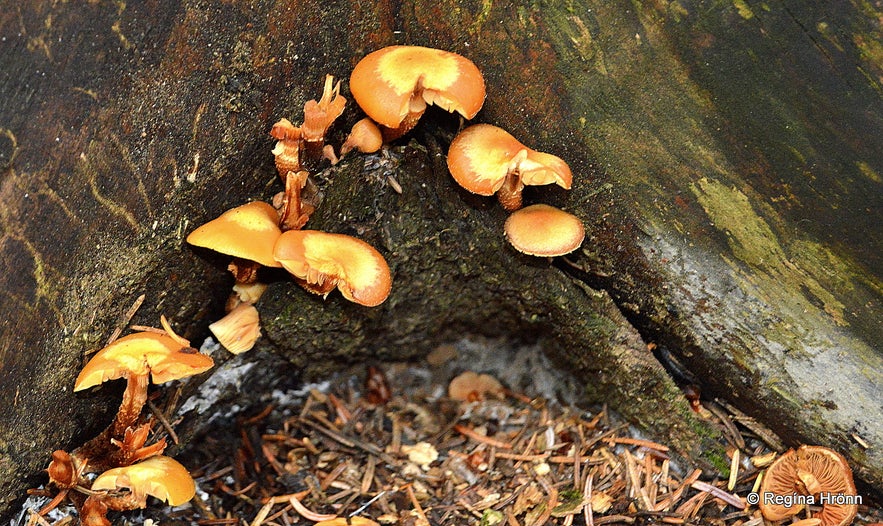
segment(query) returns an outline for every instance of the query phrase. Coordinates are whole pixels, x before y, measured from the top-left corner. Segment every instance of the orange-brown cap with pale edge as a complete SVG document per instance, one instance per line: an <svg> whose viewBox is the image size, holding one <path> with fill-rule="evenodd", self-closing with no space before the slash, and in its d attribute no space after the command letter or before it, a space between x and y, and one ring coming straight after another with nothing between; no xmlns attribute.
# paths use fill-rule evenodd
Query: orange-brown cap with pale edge
<svg viewBox="0 0 883 526"><path fill-rule="evenodd" d="M550 257L563 255L571 252L580 246L585 236L584 228L581 221L575 216L554 207L543 204L535 204L513 212L504 224L504 231L509 242L519 251L530 255Z"/></svg>
<svg viewBox="0 0 883 526"><path fill-rule="evenodd" d="M95 354L82 370L76 379L74 391L79 391L99 384L105 381L121 378L127 378L131 375L145 376L150 374L154 383L161 383L202 373L213 366L212 358L182 345L181 341L164 334L151 332L138 332L118 339Z"/></svg>
<svg viewBox="0 0 883 526"><path fill-rule="evenodd" d="M570 189L572 182L572 172L563 160L553 155L533 150L527 147L506 131L496 126L485 124L476 124L465 129L453 140L450 146L447 159L449 170L456 181L464 188L476 194L489 196L500 190L509 174L517 174L521 185L542 185L554 183L566 189Z"/></svg>
<svg viewBox="0 0 883 526"><path fill-rule="evenodd" d="M468 119L473 118L482 107L485 96L485 87L483 77L474 63L458 54L441 50L416 46L390 46L371 53L365 57L355 66L350 79L350 89L356 101L369 117L378 123L389 128L398 128L409 114L422 114L426 104L434 104L450 112L456 111Z"/></svg>
<svg viewBox="0 0 883 526"><path fill-rule="evenodd" d="M296 277L320 288L309 288L326 294L336 285L346 299L367 306L376 306L383 302L388 296L391 289L391 276L389 268L383 256L369 244L359 239L347 235L308 230L291 230L282 234L276 244L274 255L284 268Z"/></svg>
<svg viewBox="0 0 883 526"><path fill-rule="evenodd" d="M253 261L269 267L278 267L282 266L273 258L273 246L281 233L278 214L270 204L264 202L256 201L229 210L217 218L197 228L187 238L187 242L193 245L211 249L221 253Z"/></svg>
<svg viewBox="0 0 883 526"><path fill-rule="evenodd" d="M172 506L177 506L185 503L192 499L195 494L195 482L185 467L170 457L164 456L155 456L141 462L128 466L110 469L104 472L93 481L91 490L113 490L127 487L137 499L145 499L149 495L167 502Z"/></svg>
<svg viewBox="0 0 883 526"><path fill-rule="evenodd" d="M769 495L790 496L794 494L807 495L817 495L821 493L847 497L857 495L851 471L845 459L838 453L825 447L804 445L795 450L789 450L768 467L763 477L760 489L759 507L765 519L775 522L797 514L804 508L800 503L787 506L774 502L769 502L762 496ZM857 511L856 504L849 502L842 504L835 502L824 503L820 511L813 513L812 518L821 520L820 526L845 526L851 523Z"/></svg>

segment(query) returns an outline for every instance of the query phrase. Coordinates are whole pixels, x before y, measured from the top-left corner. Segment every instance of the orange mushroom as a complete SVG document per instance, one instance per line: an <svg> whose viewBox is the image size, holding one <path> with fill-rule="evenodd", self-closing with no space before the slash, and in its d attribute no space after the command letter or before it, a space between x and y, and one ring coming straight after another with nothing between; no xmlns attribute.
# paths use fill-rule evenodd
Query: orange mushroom
<svg viewBox="0 0 883 526"><path fill-rule="evenodd" d="M294 126L289 120L282 118L272 127L270 135L278 141L272 151L280 177L285 178L288 172L299 172L302 168L302 153L309 158L316 158L322 155L333 160L333 149L329 153L323 148L326 133L335 120L343 113L347 99L339 95L340 81L335 84L333 75L326 75L322 97L318 101L314 99L304 103L304 123L299 127Z"/></svg>
<svg viewBox="0 0 883 526"><path fill-rule="evenodd" d="M133 465L110 469L99 475L92 483L91 491L129 489L129 494L123 497L102 499L109 508L117 510L145 508L147 496L152 496L164 501L173 506L178 506L191 500L195 494L195 482L185 467L175 460L166 456L156 456Z"/></svg>
<svg viewBox="0 0 883 526"><path fill-rule="evenodd" d="M76 379L74 391L80 391L110 380L121 378L127 379L127 386L117 415L112 426L111 438L123 438L127 428L135 424L147 397L147 388L150 378L157 384L190 376L204 372L213 366L213 359L191 348L188 341L175 334L162 316L165 332L138 332L118 339L95 354L82 370Z"/></svg>
<svg viewBox="0 0 883 526"><path fill-rule="evenodd" d="M302 129L293 125L288 119L283 118L274 124L269 134L278 141L271 152L274 156L276 168L280 176L284 181L287 172L297 172L302 169L301 158L304 143Z"/></svg>
<svg viewBox="0 0 883 526"><path fill-rule="evenodd" d="M377 126L370 118L363 118L355 123L352 128L350 133L341 147L340 153L342 157L352 150L355 149L363 153L372 153L377 151L381 148L383 141L381 130Z"/></svg>
<svg viewBox="0 0 883 526"><path fill-rule="evenodd" d="M273 199L273 205L278 211L280 229L283 231L302 228L315 210L322 198L322 194L311 180L307 171L302 170L297 172L289 172L284 176L285 190L275 195Z"/></svg>
<svg viewBox="0 0 883 526"><path fill-rule="evenodd" d="M254 201L229 210L217 218L199 227L188 235L187 242L193 245L211 249L235 257L229 268L239 283L253 283L257 278L258 265L273 267L281 266L273 257L273 247L281 232L279 225L279 215L270 204L258 201Z"/></svg>
<svg viewBox="0 0 883 526"><path fill-rule="evenodd" d="M473 402L483 400L488 396L499 398L503 398L503 387L497 379L490 375L486 374L479 374L472 371L466 371L452 379L448 387L448 397L454 400Z"/></svg>
<svg viewBox="0 0 883 526"><path fill-rule="evenodd" d="M804 445L796 449L789 450L769 466L764 474L760 488L759 508L766 519L773 522L783 520L800 512L804 506L798 497L802 496L812 502L822 505L821 511L814 513L812 518L821 520L820 526L845 526L851 523L857 511L856 492L851 470L846 461L839 453L825 447Z"/></svg>
<svg viewBox="0 0 883 526"><path fill-rule="evenodd" d="M554 207L543 204L535 204L513 212L504 224L505 235L514 248L523 253L535 256L550 257L563 255L571 252L581 245L585 236L583 224L577 217Z"/></svg>
<svg viewBox="0 0 883 526"><path fill-rule="evenodd" d="M243 303L233 309L221 319L209 325L209 329L221 345L233 354L239 354L251 349L260 335L260 326L259 313L253 305L247 303Z"/></svg>
<svg viewBox="0 0 883 526"><path fill-rule="evenodd" d="M365 241L346 235L307 230L291 230L282 234L275 245L274 256L281 265L293 275L304 288L313 293L326 295L336 287L346 299L365 306L377 306L387 298L391 289L391 274L386 261L380 253Z"/></svg>
<svg viewBox="0 0 883 526"><path fill-rule="evenodd" d="M473 193L489 196L495 193L506 210L516 210L522 206L522 191L525 185L544 185L554 183L569 190L572 183L572 173L567 164L556 156L528 148L503 129L489 124L477 124L463 130L451 143L448 154L447 163L451 174L462 187Z"/></svg>
<svg viewBox="0 0 883 526"><path fill-rule="evenodd" d="M304 122L300 129L303 139L307 144L307 150L317 147L321 149L328 129L335 120L343 113L346 103L346 99L339 95L340 83L334 84L334 76L326 75L323 94L319 101L313 100L308 101L304 107Z"/></svg>
<svg viewBox="0 0 883 526"><path fill-rule="evenodd" d="M356 101L369 117L386 128L383 135L387 141L395 139L413 128L429 104L434 104L450 112L457 112L467 119L473 118L482 107L485 97L485 85L482 75L474 63L462 56L448 51L416 46L390 46L370 53L355 66L350 79L350 89Z"/></svg>

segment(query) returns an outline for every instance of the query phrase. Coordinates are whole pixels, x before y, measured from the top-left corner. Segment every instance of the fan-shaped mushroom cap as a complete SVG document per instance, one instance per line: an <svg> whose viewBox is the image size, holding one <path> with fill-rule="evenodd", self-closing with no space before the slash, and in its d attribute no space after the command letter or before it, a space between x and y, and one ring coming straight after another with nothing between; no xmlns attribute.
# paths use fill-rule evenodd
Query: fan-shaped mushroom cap
<svg viewBox="0 0 883 526"><path fill-rule="evenodd" d="M804 445L795 450L789 450L768 467L763 477L760 489L759 507L764 517L770 521L779 521L799 513L803 507L800 503L789 505L768 503L764 496L768 495L789 496L796 494L801 495L818 495L822 493L847 497L855 496L856 492L851 470L843 457L835 451L824 447ZM844 504L825 502L818 513L813 514L813 518L822 520L820 526L844 526L851 523L857 511L857 504Z"/></svg>
<svg viewBox="0 0 883 526"><path fill-rule="evenodd" d="M154 383L161 383L190 376L201 373L211 368L213 364L212 358L183 345L181 341L164 334L151 332L138 332L118 339L94 355L79 374L75 383L74 391L79 391L99 384L105 381L121 378L127 378L132 375L145 376L150 374Z"/></svg>
<svg viewBox="0 0 883 526"><path fill-rule="evenodd" d="M278 214L270 204L264 202L256 201L229 210L217 218L197 228L187 238L187 242L193 245L211 249L221 253L253 261L269 267L278 267L282 266L273 258L273 246L281 233Z"/></svg>
<svg viewBox="0 0 883 526"><path fill-rule="evenodd" d="M221 319L209 325L209 329L221 344L231 353L238 354L252 349L257 339L261 336L259 314L256 308L251 304L244 303L237 306Z"/></svg>
<svg viewBox="0 0 883 526"><path fill-rule="evenodd" d="M137 499L145 499L149 495L167 502L172 506L177 506L188 502L195 494L195 483L186 468L178 462L168 456L156 456L129 466L115 468L105 471L93 481L91 490L113 490L121 488L128 488Z"/></svg>
<svg viewBox="0 0 883 526"><path fill-rule="evenodd" d="M520 207L520 194L524 185L537 185L556 184L566 189L570 189L572 182L572 172L566 163L556 156L533 150L527 147L506 131L496 126L485 124L478 124L466 128L452 141L447 158L449 170L457 183L470 192L482 195L490 196L502 189L517 194L517 205L510 208L501 198L501 202L509 209L516 209ZM505 183L510 188L503 188Z"/></svg>
<svg viewBox="0 0 883 526"><path fill-rule="evenodd" d="M519 251L530 255L550 257L563 255L571 252L580 246L585 236L584 228L581 221L575 216L554 207L543 204L535 204L513 212L504 224L504 231L509 242Z"/></svg>
<svg viewBox="0 0 883 526"><path fill-rule="evenodd" d="M423 112L427 104L434 104L450 112L456 111L468 119L473 118L482 107L485 96L485 87L483 77L474 63L462 56L451 52L418 46L390 46L371 53L365 57L355 66L350 79L350 89L356 101L369 117L379 124L394 129L399 128L408 117L416 115L415 122Z"/></svg>
<svg viewBox="0 0 883 526"><path fill-rule="evenodd" d="M296 277L301 279L314 286L307 289L320 293L326 294L336 286L347 300L367 306L377 306L386 299L391 289L391 277L389 268L383 256L369 244L359 239L347 235L308 230L291 230L282 234L276 244L274 255L284 268Z"/></svg>

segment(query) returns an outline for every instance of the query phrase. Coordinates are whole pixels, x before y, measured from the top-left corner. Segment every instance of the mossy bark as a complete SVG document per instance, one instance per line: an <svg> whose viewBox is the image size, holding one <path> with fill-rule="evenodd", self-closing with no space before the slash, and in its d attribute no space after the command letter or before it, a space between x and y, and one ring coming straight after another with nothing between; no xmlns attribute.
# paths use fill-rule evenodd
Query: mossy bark
<svg viewBox="0 0 883 526"><path fill-rule="evenodd" d="M388 43L443 46L471 57L487 75L488 99L478 120L502 125L532 147L564 157L577 174L572 192L546 188L529 191L526 199L560 205L582 218L590 232L586 245L566 265L519 256L499 234L504 215L493 202L458 191L444 170L443 155L457 122L432 111L409 143L368 167L359 156L317 175L327 195L311 227L356 234L379 246L396 272L391 299L378 309L359 308L334 295L324 302L279 279L261 304L267 335L259 350L285 354L297 371L331 352L332 362L416 356L442 340L470 332L541 341L558 363L584 374L588 391L653 430L679 423L672 438L686 455L711 446L670 380L645 350L652 341L676 355L712 395L726 398L772 426L789 441L833 445L848 456L859 476L879 492L883 486L883 429L879 391L883 365L877 342L881 339L880 223L883 134L881 14L866 2L803 2L788 7L748 2L423 2L242 2L66 3L1 1L0 14L0 258L3 262L0 341L0 478L2 508L37 481L54 448L75 446L108 421L118 398L96 392L74 397L70 389L85 352L99 347L138 294L147 294L135 323L156 325L161 312L187 337L202 338L226 296L225 258L187 248L182 239L196 225L248 199L265 199L277 189L267 130L280 116L298 120L303 102L318 95L326 72L345 79L358 57ZM386 183L390 175L403 186L400 196Z"/></svg>

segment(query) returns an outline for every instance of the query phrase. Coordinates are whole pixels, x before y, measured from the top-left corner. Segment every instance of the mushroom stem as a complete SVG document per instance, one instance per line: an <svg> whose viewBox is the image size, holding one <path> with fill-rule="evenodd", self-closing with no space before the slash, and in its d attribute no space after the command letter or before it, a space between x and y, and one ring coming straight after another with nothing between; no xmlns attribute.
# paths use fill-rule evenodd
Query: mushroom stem
<svg viewBox="0 0 883 526"><path fill-rule="evenodd" d="M514 211L519 209L523 206L522 193L524 186L517 171L508 173L503 184L497 192L497 199L506 211Z"/></svg>
<svg viewBox="0 0 883 526"><path fill-rule="evenodd" d="M378 125L381 131L383 143L389 143L401 137L413 129L419 121L425 110L425 103L423 107L419 112L409 112L404 118L399 126L395 128L390 128L382 125ZM418 95L416 99L418 99L422 102Z"/></svg>
<svg viewBox="0 0 883 526"><path fill-rule="evenodd" d="M308 158L317 159L322 157L325 135L332 124L342 113L347 100L339 94L340 88L340 80L335 84L333 75L326 75L322 96L318 101L310 100L304 106L304 121L301 127L301 131L304 143L304 153Z"/></svg>
<svg viewBox="0 0 883 526"><path fill-rule="evenodd" d="M269 135L278 140L272 152L275 157L275 163L280 176L284 181L286 172L292 171L296 172L301 169L301 155L303 147L303 140L301 128L296 127L289 121L284 118L274 124Z"/></svg>
<svg viewBox="0 0 883 526"><path fill-rule="evenodd" d="M99 472L110 467L115 467L120 458L114 458L115 446L113 440L125 440L126 430L135 424L147 399L147 388L149 380L149 375L132 375L127 378L127 386L124 392L122 401L114 421L99 434L75 450L71 455L75 462L88 462L86 469L90 472Z"/></svg>
<svg viewBox="0 0 883 526"><path fill-rule="evenodd" d="M127 386L124 392L122 401L116 417L113 423L112 438L119 439L123 439L128 428L135 425L143 407L147 399L147 391L149 380L149 375L136 375L132 374L127 380Z"/></svg>
<svg viewBox="0 0 883 526"><path fill-rule="evenodd" d="M81 523L85 526L110 526L111 523L106 516L108 508L104 501L106 499L96 495L87 498L83 504L79 508L79 514L81 518Z"/></svg>
<svg viewBox="0 0 883 526"><path fill-rule="evenodd" d="M315 210L320 196L318 189L310 180L308 172L304 171L288 172L285 178L285 189L281 197L281 202L279 206L280 228L283 231L301 229Z"/></svg>
<svg viewBox="0 0 883 526"><path fill-rule="evenodd" d="M228 265L228 269L233 275L237 284L251 284L257 282L257 273L262 264L253 261L237 257L235 257L232 262Z"/></svg>

